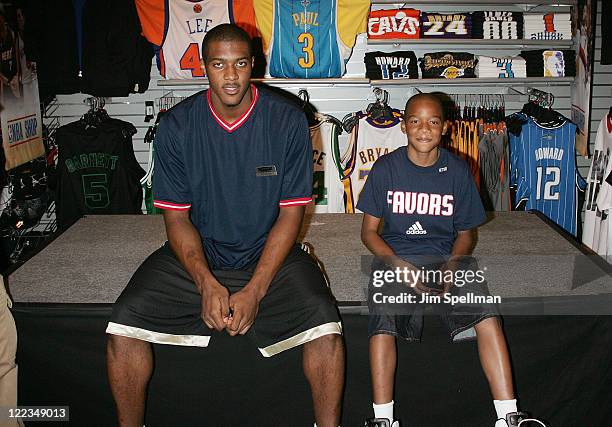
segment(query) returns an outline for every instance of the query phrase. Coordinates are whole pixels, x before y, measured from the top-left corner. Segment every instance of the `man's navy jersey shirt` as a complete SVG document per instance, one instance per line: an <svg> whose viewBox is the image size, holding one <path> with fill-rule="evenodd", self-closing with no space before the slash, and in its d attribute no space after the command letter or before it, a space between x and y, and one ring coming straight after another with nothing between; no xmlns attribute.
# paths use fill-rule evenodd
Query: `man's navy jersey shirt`
<svg viewBox="0 0 612 427"><path fill-rule="evenodd" d="M246 112L232 124L226 122L213 110L208 91L202 91L188 98L167 112L161 120L155 139L154 205L161 209L190 210L190 219L201 235L206 257L213 269L243 269L256 262L261 254L267 237L282 207L309 204L312 194L312 150L307 121L302 110L270 92L253 87L253 101Z"/></svg>
<svg viewBox="0 0 612 427"><path fill-rule="evenodd" d="M478 192L466 163L458 157L441 148L439 158L433 166L423 167L414 164L408 157L406 147L401 147L381 157L377 160L369 174L358 203L358 208L364 212L378 218L384 218L384 227L381 237L389 245L396 255L416 264L422 264L432 256L450 256L457 232L474 228L483 223L486 217Z"/></svg>

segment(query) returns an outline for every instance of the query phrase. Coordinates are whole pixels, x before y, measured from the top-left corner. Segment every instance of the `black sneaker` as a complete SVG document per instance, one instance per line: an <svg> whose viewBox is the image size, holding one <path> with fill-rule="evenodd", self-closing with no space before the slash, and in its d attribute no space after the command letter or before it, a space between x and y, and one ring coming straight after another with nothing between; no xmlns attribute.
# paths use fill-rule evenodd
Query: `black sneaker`
<svg viewBox="0 0 612 427"><path fill-rule="evenodd" d="M397 420L396 420L392 423L390 423L389 419L385 418L370 418L372 419L367 419L365 422L364 427L400 427L399 421Z"/></svg>

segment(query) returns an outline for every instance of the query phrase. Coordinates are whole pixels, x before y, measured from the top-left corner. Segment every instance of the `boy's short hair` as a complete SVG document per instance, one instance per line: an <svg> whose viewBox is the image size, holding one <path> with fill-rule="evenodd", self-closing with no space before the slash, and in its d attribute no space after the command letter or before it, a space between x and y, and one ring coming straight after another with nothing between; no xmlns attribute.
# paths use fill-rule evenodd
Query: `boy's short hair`
<svg viewBox="0 0 612 427"><path fill-rule="evenodd" d="M404 116L406 115L410 104L413 102L420 100L429 100L439 105L441 114L441 119L443 123L445 120L445 112L444 105L440 97L433 93L418 93L409 98L405 105L404 110Z"/></svg>
<svg viewBox="0 0 612 427"><path fill-rule="evenodd" d="M245 43L248 45L249 53L249 57L253 57L251 39L246 31L234 24L221 24L208 31L203 40L201 51L204 64L207 60L207 50L209 43L217 41L240 41Z"/></svg>

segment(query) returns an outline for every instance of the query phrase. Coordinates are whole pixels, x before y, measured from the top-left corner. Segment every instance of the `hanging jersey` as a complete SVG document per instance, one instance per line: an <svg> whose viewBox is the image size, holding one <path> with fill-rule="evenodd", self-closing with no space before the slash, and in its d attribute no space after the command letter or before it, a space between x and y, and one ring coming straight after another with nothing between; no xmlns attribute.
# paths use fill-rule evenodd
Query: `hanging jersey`
<svg viewBox="0 0 612 427"><path fill-rule="evenodd" d="M607 115L600 121L595 142L592 160L587 178L587 184L582 242L600 255L607 255L609 250L608 239L608 224L609 210L612 206L612 186L605 180L612 167L610 157L612 153L612 117ZM598 204L601 199L602 205Z"/></svg>
<svg viewBox="0 0 612 427"><path fill-rule="evenodd" d="M413 9L384 9L380 10L372 10L369 15L368 22L368 39L418 39L420 36L420 11Z"/></svg>
<svg viewBox="0 0 612 427"><path fill-rule="evenodd" d="M509 160L508 135L506 130L503 126L499 126L498 130L487 130L485 126L480 126L480 133L478 145L479 155L480 191L483 204L487 211L509 211L511 208L511 201L509 183Z"/></svg>
<svg viewBox="0 0 612 427"><path fill-rule="evenodd" d="M146 174L135 158L132 143L132 137L136 130L132 124L109 118L108 122L98 127L87 127L79 121L60 127L56 132L56 140L59 152L58 163L57 218L59 228L65 228L82 216L88 214L134 214L141 213L143 196L139 180Z"/></svg>
<svg viewBox="0 0 612 427"><path fill-rule="evenodd" d="M144 0L136 0L137 9L145 37L152 43L158 46L158 64L162 77L169 79L188 79L206 77L201 64L201 43L206 33L215 26L225 23L235 23L248 32L253 38L257 34L255 24L252 0L174 0L170 1Z"/></svg>
<svg viewBox="0 0 612 427"><path fill-rule="evenodd" d="M427 13L423 12L421 15L421 38L472 38L472 17L470 13Z"/></svg>
<svg viewBox="0 0 612 427"><path fill-rule="evenodd" d="M317 213L339 213L344 212L343 197L343 190L340 178L339 170L335 160L338 156L333 153L333 150L338 150L338 136L341 130L337 124L324 119L315 125L310 127L310 134L312 143L313 157L313 202L307 206L307 211Z"/></svg>
<svg viewBox="0 0 612 427"><path fill-rule="evenodd" d="M378 123L365 115L361 116L351 132L349 146L351 147L352 153L343 173L343 180L345 212L350 213L359 212L356 207L359 197L373 164L379 157L407 144L406 136L401 129L401 114L398 110L394 110L394 119L384 123Z"/></svg>
<svg viewBox="0 0 612 427"><path fill-rule="evenodd" d="M328 78L341 77L345 71L345 64L349 57L358 33L365 32L367 15L371 3L366 0L304 0L300 1L284 0L254 0L255 12L258 28L262 34L264 47L268 60L268 72L272 77L293 78Z"/></svg>
<svg viewBox="0 0 612 427"><path fill-rule="evenodd" d="M511 135L511 146L516 152L513 156L516 160L517 177L516 206L525 202L525 210L538 210L575 237L577 233L577 225L578 189L584 189L584 181L577 170L575 155L575 140L576 126L568 120L560 126L553 128L543 128L530 117L523 126L519 136Z"/></svg>

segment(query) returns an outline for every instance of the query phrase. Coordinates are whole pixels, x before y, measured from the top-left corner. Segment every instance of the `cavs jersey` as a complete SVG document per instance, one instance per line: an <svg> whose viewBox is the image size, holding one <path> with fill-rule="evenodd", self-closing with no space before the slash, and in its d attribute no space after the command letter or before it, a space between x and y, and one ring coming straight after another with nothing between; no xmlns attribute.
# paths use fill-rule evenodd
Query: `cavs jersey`
<svg viewBox="0 0 612 427"><path fill-rule="evenodd" d="M252 36L256 35L253 7L252 0L174 0L170 1L142 0L135 0L143 29L143 33L147 39L158 47L158 64L162 77L169 79L191 79L205 76L201 61L201 43L206 33L215 26L225 23L236 23L248 32Z"/></svg>
<svg viewBox="0 0 612 427"><path fill-rule="evenodd" d="M370 12L368 22L368 39L418 39L420 35L420 11L413 9L384 9L380 10L374 10Z"/></svg>
<svg viewBox="0 0 612 427"><path fill-rule="evenodd" d="M550 128L544 127L535 122L532 117L528 117L522 128L519 136L511 135L510 139L511 151L515 172L516 194L515 205L525 203L526 210L536 210L541 212L575 237L577 233L577 221L578 189L584 189L584 181L576 168L575 147L576 126L568 120L558 126Z"/></svg>
<svg viewBox="0 0 612 427"><path fill-rule="evenodd" d="M263 38L264 49L268 59L268 74L274 77L295 78L328 78L341 77L345 71L345 64L349 57L357 34L366 31L366 21L370 4L369 0L303 0L299 1L285 0L254 0L255 14L258 28Z"/></svg>
<svg viewBox="0 0 612 427"><path fill-rule="evenodd" d="M394 119L387 122L378 122L365 115L361 115L350 136L351 155L343 173L344 200L346 213L355 213L359 196L374 162L381 156L407 144L406 136L401 129L401 114L398 110L394 110Z"/></svg>
<svg viewBox="0 0 612 427"><path fill-rule="evenodd" d="M313 202L307 206L307 211L317 213L339 213L344 212L343 197L343 190L340 178L339 170L335 159L338 159L338 152L334 153L334 150L338 150L338 136L341 131L340 127L334 122L328 121L323 116L318 123L310 127L310 132L312 144L313 158Z"/></svg>

